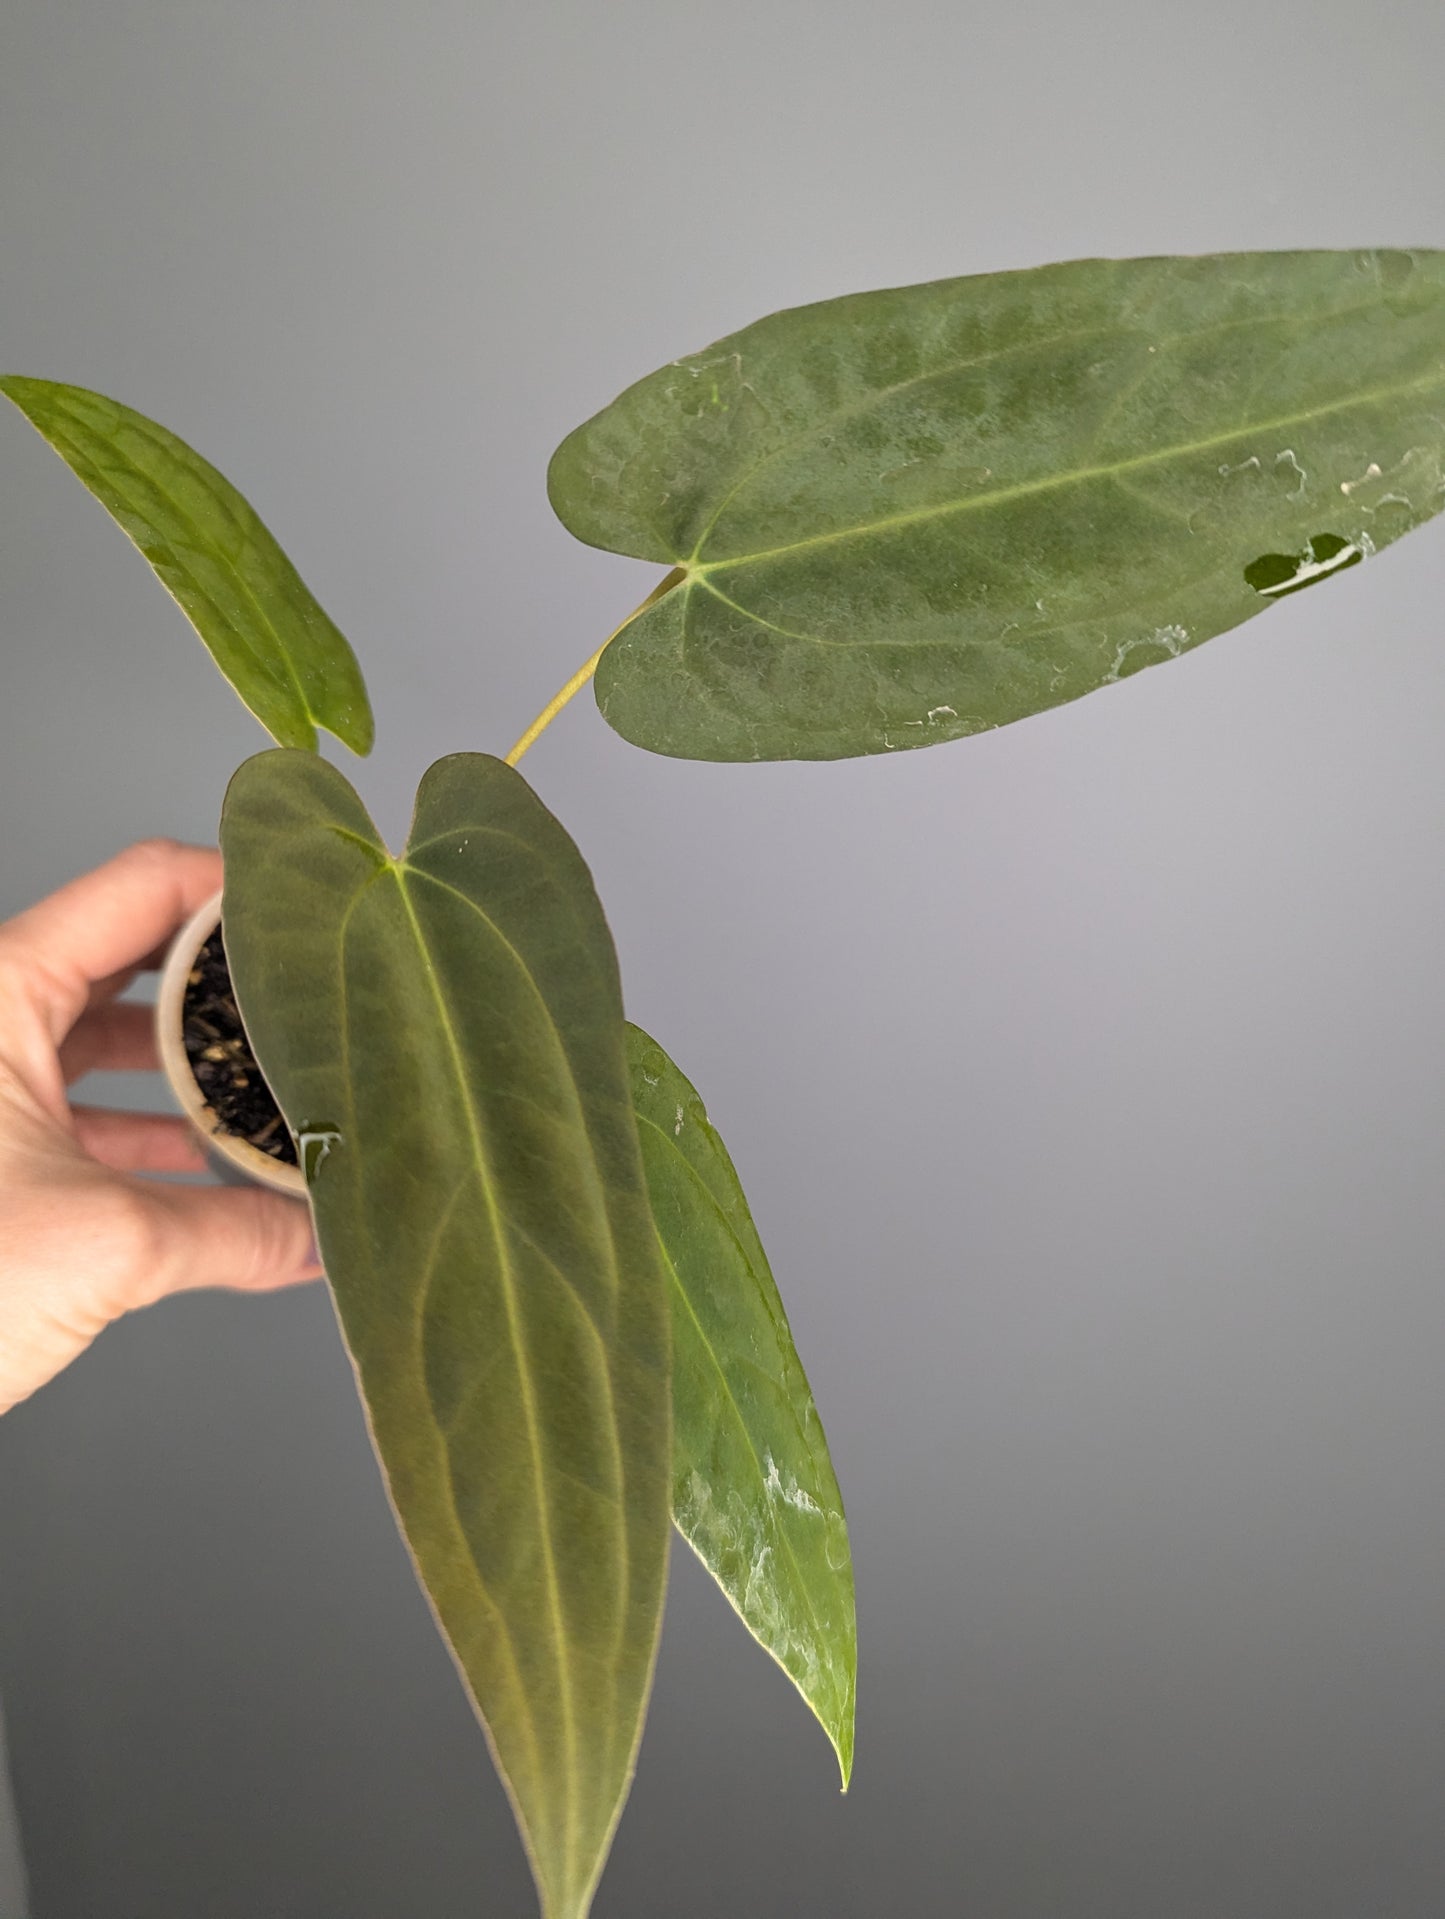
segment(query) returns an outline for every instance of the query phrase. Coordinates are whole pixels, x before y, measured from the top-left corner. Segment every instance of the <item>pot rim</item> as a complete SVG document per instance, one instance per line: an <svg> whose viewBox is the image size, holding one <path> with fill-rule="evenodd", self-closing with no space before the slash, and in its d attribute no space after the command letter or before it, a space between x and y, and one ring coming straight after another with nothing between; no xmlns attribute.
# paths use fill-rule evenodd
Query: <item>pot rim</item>
<svg viewBox="0 0 1445 1919"><path fill-rule="evenodd" d="M306 1182L300 1167L278 1161L246 1141L226 1131L215 1112L207 1105L189 1064L182 1037L184 993L197 954L221 921L222 894L218 892L201 905L175 936L161 970L155 1005L157 1043L162 1069L184 1114L212 1151L252 1180L288 1195L305 1198Z"/></svg>

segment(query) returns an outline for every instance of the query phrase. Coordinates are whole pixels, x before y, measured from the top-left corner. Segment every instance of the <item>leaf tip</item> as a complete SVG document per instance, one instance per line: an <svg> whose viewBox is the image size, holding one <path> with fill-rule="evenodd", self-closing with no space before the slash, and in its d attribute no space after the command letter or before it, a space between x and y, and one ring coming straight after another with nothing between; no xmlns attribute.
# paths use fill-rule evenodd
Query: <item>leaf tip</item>
<svg viewBox="0 0 1445 1919"><path fill-rule="evenodd" d="M850 1788L854 1764L855 1734L854 1706L850 1688L850 1695L836 1722L829 1723L814 1709L832 1748L839 1767L840 1781L840 1794L846 1796Z"/></svg>
<svg viewBox="0 0 1445 1919"><path fill-rule="evenodd" d="M369 700L363 687L357 704L341 714L320 720L330 732L358 758L367 758L375 745L375 719Z"/></svg>
<svg viewBox="0 0 1445 1919"><path fill-rule="evenodd" d="M0 375L0 390L28 420L34 423L32 411L27 402L32 390L46 384L27 377L15 375Z"/></svg>

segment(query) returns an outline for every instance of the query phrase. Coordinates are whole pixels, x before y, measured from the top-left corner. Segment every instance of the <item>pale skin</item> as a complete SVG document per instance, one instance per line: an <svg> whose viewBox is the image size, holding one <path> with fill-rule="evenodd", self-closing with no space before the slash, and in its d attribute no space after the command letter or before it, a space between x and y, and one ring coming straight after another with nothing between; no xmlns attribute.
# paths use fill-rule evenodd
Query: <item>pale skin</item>
<svg viewBox="0 0 1445 1919"><path fill-rule="evenodd" d="M174 931L221 885L221 856L212 850L158 840L136 845L0 926L0 1414L32 1395L89 1346L110 1322L174 1293L213 1286L263 1293L320 1276L306 1206L264 1189L163 1184L145 1174L204 1170L205 1156L187 1122L178 1117L106 1110L70 1102L68 1087L88 1071L156 1069L151 1008L118 998L138 973L156 965Z"/></svg>

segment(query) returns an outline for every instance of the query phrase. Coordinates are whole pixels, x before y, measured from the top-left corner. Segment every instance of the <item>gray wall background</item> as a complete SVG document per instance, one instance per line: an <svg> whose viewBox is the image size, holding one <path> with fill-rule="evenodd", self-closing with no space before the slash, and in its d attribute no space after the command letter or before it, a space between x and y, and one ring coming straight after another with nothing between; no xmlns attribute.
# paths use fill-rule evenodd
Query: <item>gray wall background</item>
<svg viewBox="0 0 1445 1919"><path fill-rule="evenodd" d="M630 1006L697 1080L741 1167L827 1422L854 1532L862 1640L859 1766L847 1801L811 1719L685 1556L677 1564L650 1727L598 1915L977 1915L981 1919L1412 1919L1445 1911L1445 1010L1441 1007L1445 534L1435 529L1167 669L999 734L927 753L827 767L707 768L626 748L581 699L527 763L594 868L620 947ZM1170 6L950 0L426 4L9 0L0 13L0 365L106 389L181 431L248 491L364 658L382 730L358 786L395 837L424 764L455 748L501 749L652 581L647 569L576 547L549 516L542 479L553 444L633 377L771 309L852 289L1093 253L1443 242L1445 16L1435 0ZM0 1428L0 1671L36 1919L447 1919L528 1913L531 1892L501 1793L391 1528L324 1296L193 1297L138 1316ZM18 419L0 419L0 911L10 911L144 833L211 838L227 773L262 741L134 555Z"/></svg>

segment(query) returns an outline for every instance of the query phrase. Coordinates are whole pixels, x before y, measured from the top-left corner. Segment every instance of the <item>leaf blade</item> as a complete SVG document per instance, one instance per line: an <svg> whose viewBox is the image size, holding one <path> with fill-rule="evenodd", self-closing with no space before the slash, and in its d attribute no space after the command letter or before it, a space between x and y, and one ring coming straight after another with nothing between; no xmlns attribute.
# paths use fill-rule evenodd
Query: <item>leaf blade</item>
<svg viewBox="0 0 1445 1919"><path fill-rule="evenodd" d="M1330 576L1311 562L1316 541L1339 541L1365 559L1445 507L1445 252L1410 254L1282 254L1075 263L859 295L774 315L643 380L562 443L549 476L554 506L571 530L591 543L684 567L686 578L610 644L597 670L597 703L623 737L660 752L707 759L832 758L933 744L1022 718L1183 654L1285 596L1252 585L1261 558L1278 556L1300 585Z"/></svg>
<svg viewBox="0 0 1445 1919"><path fill-rule="evenodd" d="M87 389L15 376L2 376L0 389L40 433L145 556L243 702L281 745L315 750L318 727L324 727L360 756L371 750L374 724L362 675L350 646L310 593L288 557L239 491L183 441L147 417Z"/></svg>
<svg viewBox="0 0 1445 1919"><path fill-rule="evenodd" d="M394 1504L428 1593L480 1713L524 1834L548 1919L578 1919L587 1911L631 1776L655 1655L665 1576L670 1462L667 1304L628 1097L616 963L592 885L575 847L515 772L478 754L439 762L422 783L408 852L393 861L340 773L306 754L272 753L246 763L233 780L223 821L226 940L240 1003L261 1065L301 1143L322 1252Z"/></svg>
<svg viewBox="0 0 1445 1919"><path fill-rule="evenodd" d="M629 1063L651 1202L668 1269L673 1305L674 1522L751 1632L792 1680L834 1746L845 1791L852 1770L856 1689L856 1629L853 1578L842 1499L816 1408L773 1277L730 1157L689 1081L645 1031L628 1026Z"/></svg>

